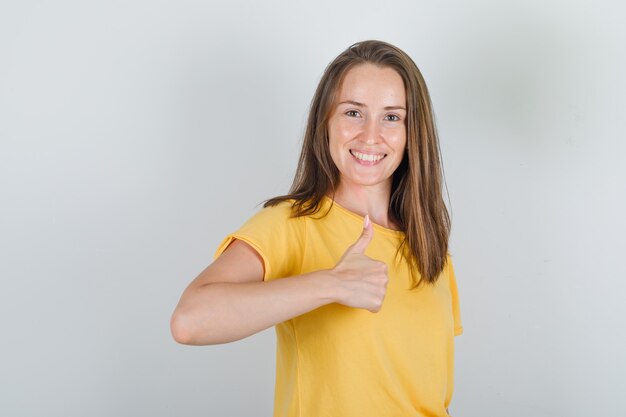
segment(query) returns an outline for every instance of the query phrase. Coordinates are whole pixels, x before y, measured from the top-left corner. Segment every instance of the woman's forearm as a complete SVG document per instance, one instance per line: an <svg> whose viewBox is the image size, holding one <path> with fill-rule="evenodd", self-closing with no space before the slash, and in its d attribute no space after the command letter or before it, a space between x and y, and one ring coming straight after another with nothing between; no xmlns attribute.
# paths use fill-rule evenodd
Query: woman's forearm
<svg viewBox="0 0 626 417"><path fill-rule="evenodd" d="M175 340L180 343L191 345L204 345L226 343L241 339L277 324L313 310L319 307L336 301L337 285L333 285L333 278L327 269L297 276L269 281L237 283L212 283L188 289L183 295L172 317L171 328Z"/></svg>

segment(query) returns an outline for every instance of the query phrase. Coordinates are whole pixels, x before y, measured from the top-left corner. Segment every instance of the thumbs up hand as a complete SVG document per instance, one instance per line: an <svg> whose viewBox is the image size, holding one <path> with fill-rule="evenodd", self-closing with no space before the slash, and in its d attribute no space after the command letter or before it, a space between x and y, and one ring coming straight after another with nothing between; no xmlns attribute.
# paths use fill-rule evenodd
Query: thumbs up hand
<svg viewBox="0 0 626 417"><path fill-rule="evenodd" d="M381 309L383 300L385 296L388 281L387 266L384 262L377 261L367 257L364 253L373 237L373 227L368 215L366 216L362 233L355 243L349 246L342 257L331 272L338 280L340 289L338 303L351 307L367 309L372 312L377 312Z"/></svg>

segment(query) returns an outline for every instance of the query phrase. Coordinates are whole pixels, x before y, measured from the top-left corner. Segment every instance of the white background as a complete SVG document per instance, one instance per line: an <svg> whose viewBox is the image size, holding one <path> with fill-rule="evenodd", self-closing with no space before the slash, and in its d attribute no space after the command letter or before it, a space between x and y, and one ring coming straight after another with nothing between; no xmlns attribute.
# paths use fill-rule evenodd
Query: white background
<svg viewBox="0 0 626 417"><path fill-rule="evenodd" d="M460 292L465 334L457 339L455 396L451 410L456 417L523 417L623 415L626 404L623 389L626 374L623 295L626 291L624 248L626 202L625 133L626 99L625 6L619 1L490 1L331 2L65 1L5 1L0 4L0 416L271 416L274 384L274 333L271 329L233 344L203 347L177 346L169 333L169 318L184 287L209 263L222 236L238 228L266 198L286 192L294 172L309 102L325 65L350 44L370 37L394 43L414 58L429 85L437 117L453 222L451 246Z"/></svg>

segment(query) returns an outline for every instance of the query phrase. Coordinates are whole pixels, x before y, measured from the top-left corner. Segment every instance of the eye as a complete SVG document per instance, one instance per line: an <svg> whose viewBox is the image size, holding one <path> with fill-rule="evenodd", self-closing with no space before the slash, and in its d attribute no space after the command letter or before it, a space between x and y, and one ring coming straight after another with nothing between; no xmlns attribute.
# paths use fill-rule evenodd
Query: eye
<svg viewBox="0 0 626 417"><path fill-rule="evenodd" d="M350 117L358 117L360 115L358 111L354 110L348 110L345 114Z"/></svg>
<svg viewBox="0 0 626 417"><path fill-rule="evenodd" d="M400 117L394 114L390 114L385 117L385 120L392 121L400 121Z"/></svg>

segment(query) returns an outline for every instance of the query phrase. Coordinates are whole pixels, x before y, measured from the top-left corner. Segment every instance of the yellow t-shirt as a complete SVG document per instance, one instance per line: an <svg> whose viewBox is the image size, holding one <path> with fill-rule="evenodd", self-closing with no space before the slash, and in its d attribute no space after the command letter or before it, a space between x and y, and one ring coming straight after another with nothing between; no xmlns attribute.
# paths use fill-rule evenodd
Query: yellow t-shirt
<svg viewBox="0 0 626 417"><path fill-rule="evenodd" d="M435 285L424 285L415 290L409 290L411 283L406 262L395 254L404 233L373 224L374 236L365 253L369 257L387 263L389 280L386 294L381 310L376 313L332 303L276 325L277 353L274 417L343 417L448 416L446 409L450 403L453 389L454 335L462 334L456 283L450 256L444 270ZM259 211L236 232L226 237L217 250L215 257L222 253L233 239L241 239L256 249L264 261L265 271L264 280L283 278L334 267L349 245L353 244L362 232L363 218L326 198L321 211L312 216L290 218L290 203L285 202Z"/></svg>

